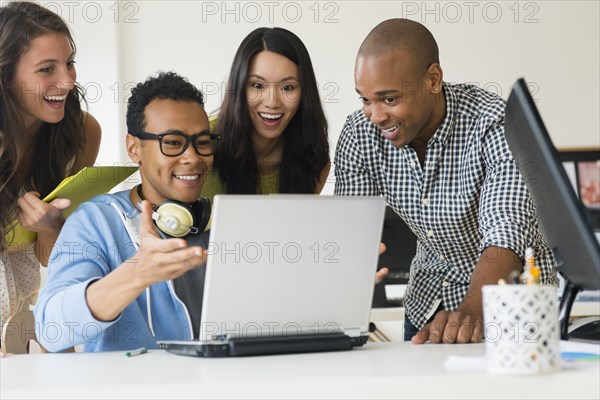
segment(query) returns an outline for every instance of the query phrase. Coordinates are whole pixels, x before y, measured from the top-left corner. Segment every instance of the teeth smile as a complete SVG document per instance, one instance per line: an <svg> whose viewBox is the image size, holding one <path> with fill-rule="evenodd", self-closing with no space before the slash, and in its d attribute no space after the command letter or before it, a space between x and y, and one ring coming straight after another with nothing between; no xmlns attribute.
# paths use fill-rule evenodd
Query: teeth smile
<svg viewBox="0 0 600 400"><path fill-rule="evenodd" d="M274 114L260 113L259 111L259 116L263 118L273 120L281 118L284 115L282 114Z"/></svg>
<svg viewBox="0 0 600 400"><path fill-rule="evenodd" d="M61 96L44 96L44 99L51 101L63 101L67 98L67 94L65 94Z"/></svg>
<svg viewBox="0 0 600 400"><path fill-rule="evenodd" d="M175 175L175 176L177 179L189 181L198 179L199 175Z"/></svg>
<svg viewBox="0 0 600 400"><path fill-rule="evenodd" d="M387 129L381 129L384 134L389 134L396 130L397 129L399 125L396 125L392 127Z"/></svg>

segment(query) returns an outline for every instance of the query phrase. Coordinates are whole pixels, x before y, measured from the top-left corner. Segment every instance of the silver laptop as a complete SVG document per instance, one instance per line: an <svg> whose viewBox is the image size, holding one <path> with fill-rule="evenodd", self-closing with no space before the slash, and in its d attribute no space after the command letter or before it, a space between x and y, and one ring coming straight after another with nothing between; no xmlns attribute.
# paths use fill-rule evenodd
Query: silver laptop
<svg viewBox="0 0 600 400"><path fill-rule="evenodd" d="M350 197L306 195L219 195L215 197L210 238L199 341L159 341L160 347L178 354L211 357L237 356L339 350L348 350L365 343L368 337L369 317L386 201L379 197Z"/></svg>

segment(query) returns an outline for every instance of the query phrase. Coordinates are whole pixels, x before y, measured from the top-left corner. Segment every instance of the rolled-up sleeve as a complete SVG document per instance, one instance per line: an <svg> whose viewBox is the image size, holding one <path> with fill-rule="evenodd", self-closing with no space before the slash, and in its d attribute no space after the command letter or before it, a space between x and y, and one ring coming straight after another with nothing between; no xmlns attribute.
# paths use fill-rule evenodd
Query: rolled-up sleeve
<svg viewBox="0 0 600 400"><path fill-rule="evenodd" d="M523 259L525 248L533 243L531 226L536 222L534 209L523 178L510 152L504 136L504 121L501 120L492 125L485 136L483 161L487 170L486 177L482 187L479 210L480 220L480 232L482 239L480 245L480 252L491 245L511 249Z"/></svg>
<svg viewBox="0 0 600 400"><path fill-rule="evenodd" d="M336 147L336 152L334 161L335 167L335 175L336 179L334 193L336 195L360 195L364 196L371 195L379 195L380 193L369 169L365 164L365 159L360 150L369 148L359 144L359 137L361 126L356 120L356 113L347 118Z"/></svg>

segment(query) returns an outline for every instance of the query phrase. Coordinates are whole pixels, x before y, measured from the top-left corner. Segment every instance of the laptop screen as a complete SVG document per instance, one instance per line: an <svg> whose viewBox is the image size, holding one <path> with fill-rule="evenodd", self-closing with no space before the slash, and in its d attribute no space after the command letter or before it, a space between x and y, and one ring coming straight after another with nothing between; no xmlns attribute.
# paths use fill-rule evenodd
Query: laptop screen
<svg viewBox="0 0 600 400"><path fill-rule="evenodd" d="M384 198L377 197L349 197L305 195L221 195L215 197L205 285L200 336L201 341L224 337L247 338L277 335L292 336L310 334L344 333L356 336L367 333L385 206Z"/></svg>

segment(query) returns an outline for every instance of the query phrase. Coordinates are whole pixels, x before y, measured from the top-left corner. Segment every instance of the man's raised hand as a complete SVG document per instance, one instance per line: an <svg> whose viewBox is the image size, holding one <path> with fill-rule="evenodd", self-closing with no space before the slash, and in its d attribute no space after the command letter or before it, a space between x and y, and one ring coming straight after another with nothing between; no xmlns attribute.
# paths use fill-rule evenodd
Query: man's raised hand
<svg viewBox="0 0 600 400"><path fill-rule="evenodd" d="M152 210L149 202L145 200L141 203L142 210L140 228L140 246L138 252L129 261L137 263L138 277L145 281L145 286L151 285L157 282L176 278L182 275L187 271L206 263L206 251L198 246L188 246L186 240L177 238L163 239L156 232L152 218Z"/></svg>

